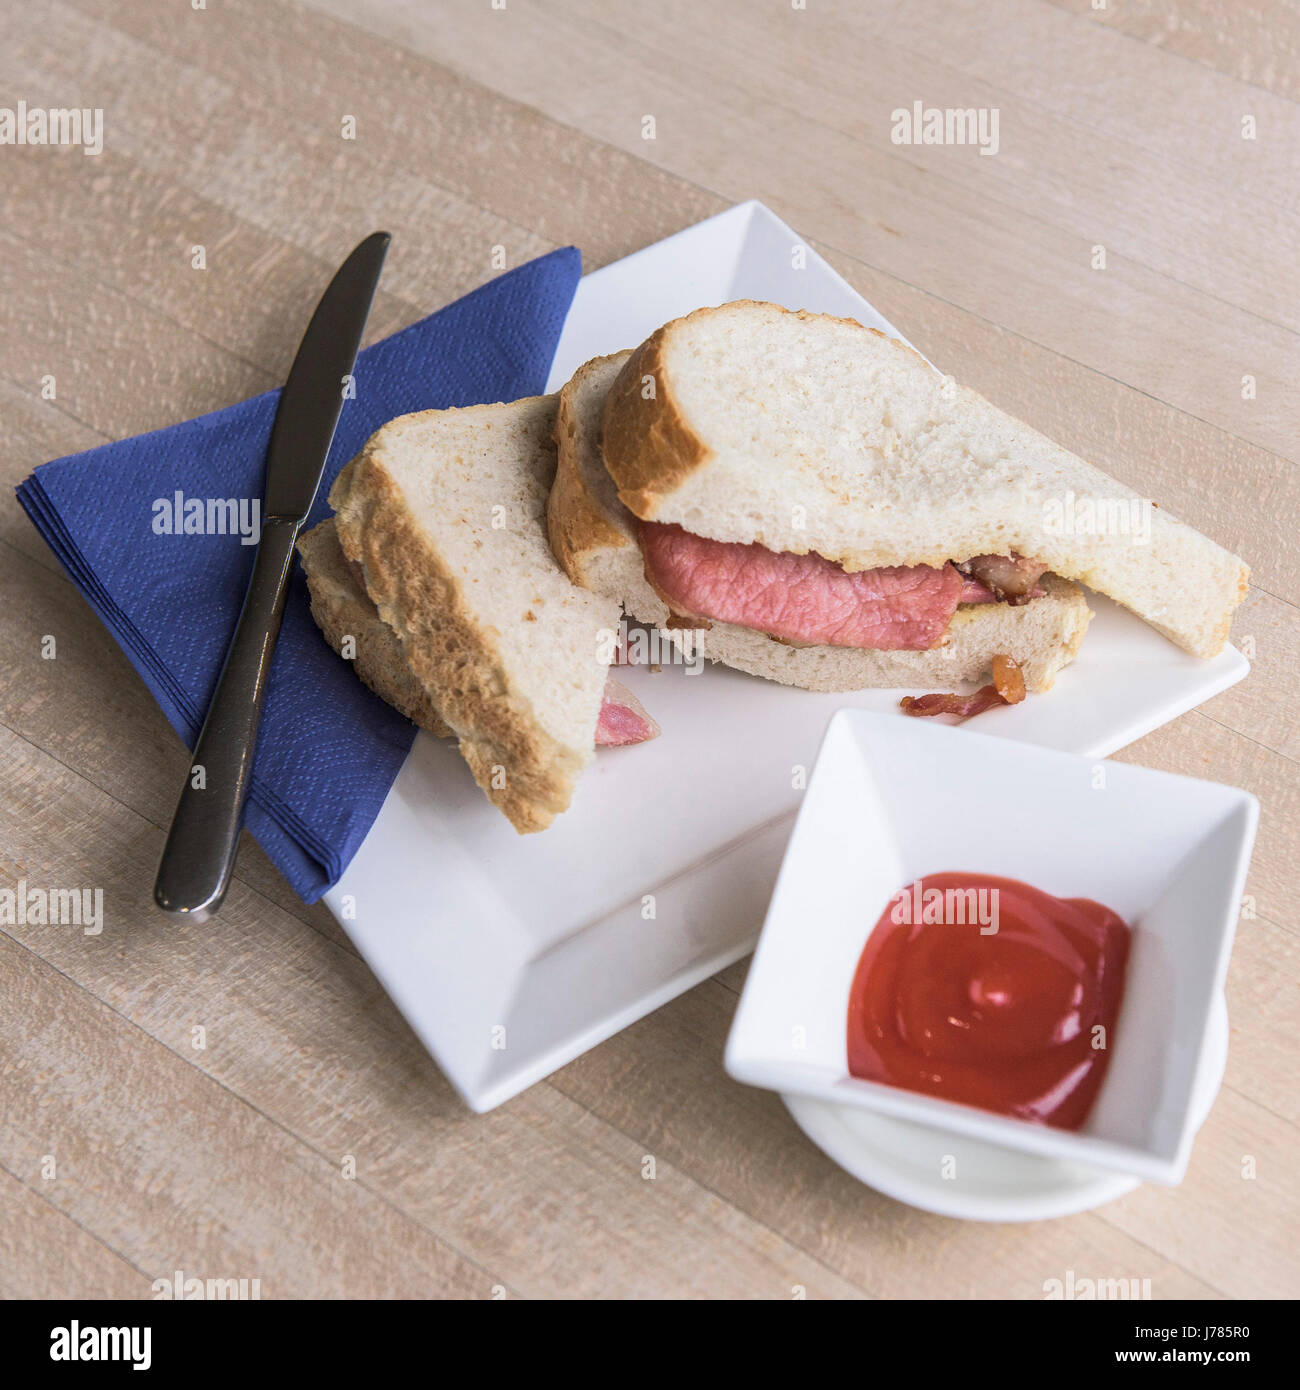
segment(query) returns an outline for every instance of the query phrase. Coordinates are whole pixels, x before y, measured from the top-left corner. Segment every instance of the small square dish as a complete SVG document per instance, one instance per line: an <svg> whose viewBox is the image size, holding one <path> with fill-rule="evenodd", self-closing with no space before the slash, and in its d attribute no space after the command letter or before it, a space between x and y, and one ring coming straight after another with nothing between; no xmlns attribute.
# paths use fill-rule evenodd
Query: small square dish
<svg viewBox="0 0 1300 1390"><path fill-rule="evenodd" d="M832 719L799 813L726 1049L726 1070L742 1082L876 1112L1015 1150L1111 1170L1172 1186L1182 1180L1200 1116L1193 1100L1196 1080L1221 995L1258 817L1258 803L1248 793L1221 785L1019 744L975 732L847 709ZM1124 989L1104 1081L1090 1113L1077 1131L1050 1127L852 1076L848 1070L847 1023L851 985L867 939L897 890L921 878L958 871L1018 880L1061 898L1089 898L1117 912L1133 929Z"/></svg>

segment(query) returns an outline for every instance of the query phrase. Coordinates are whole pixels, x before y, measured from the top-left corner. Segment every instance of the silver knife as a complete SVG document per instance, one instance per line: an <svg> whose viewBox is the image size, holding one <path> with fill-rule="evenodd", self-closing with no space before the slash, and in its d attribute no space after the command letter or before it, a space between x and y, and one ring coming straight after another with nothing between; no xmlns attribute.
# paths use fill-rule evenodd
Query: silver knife
<svg viewBox="0 0 1300 1390"><path fill-rule="evenodd" d="M272 661L280 629L298 532L313 505L389 243L389 234L377 231L359 244L340 267L322 297L304 335L279 402L268 447L262 526L252 573L234 636L194 752L157 874L153 898L159 909L179 917L202 922L218 912L230 882L250 785L259 723Z"/></svg>

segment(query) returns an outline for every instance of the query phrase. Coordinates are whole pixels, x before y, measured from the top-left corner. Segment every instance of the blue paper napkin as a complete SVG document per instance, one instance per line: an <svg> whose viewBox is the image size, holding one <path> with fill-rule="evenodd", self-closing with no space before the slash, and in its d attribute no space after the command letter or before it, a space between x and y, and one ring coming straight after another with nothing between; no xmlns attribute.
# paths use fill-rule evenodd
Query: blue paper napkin
<svg viewBox="0 0 1300 1390"><path fill-rule="evenodd" d="M194 746L241 606L256 547L235 534L167 534L164 527L185 516L187 502L216 500L262 498L265 453L280 392L274 391L192 421L44 464L18 487L19 500L72 579L118 642L187 746ZM296 569L268 689L246 824L303 900L313 902L340 877L370 827L414 739L414 726L368 691L324 641L310 616L305 580ZM580 254L570 246L511 271L424 320L360 353L355 370L356 398L346 401L309 526L329 513L325 495L339 470L386 420L417 410L477 404L541 393L581 271ZM303 304L303 327L313 306Z"/></svg>

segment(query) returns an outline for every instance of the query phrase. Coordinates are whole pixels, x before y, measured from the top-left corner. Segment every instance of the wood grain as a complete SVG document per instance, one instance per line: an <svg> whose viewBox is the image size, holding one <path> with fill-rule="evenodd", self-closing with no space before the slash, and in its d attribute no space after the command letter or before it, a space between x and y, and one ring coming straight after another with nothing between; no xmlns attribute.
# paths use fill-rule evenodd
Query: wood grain
<svg viewBox="0 0 1300 1390"><path fill-rule="evenodd" d="M1032 153L1013 144L992 160L970 148L891 145L889 112L921 98L932 104L994 105L1003 111L1003 140L1033 135L1044 122L1042 109L1022 107L1019 83L1027 81L1049 101L1082 57L1079 43L1053 46L1051 68L1031 77L1032 59L1005 66L1019 46L1004 43L1005 10L977 3L900 5L877 30L871 9L840 3L766 16L734 0L704 10L684 0L644 8L634 0L550 8L520 0L492 35L487 26L502 14L471 6L439 9L437 27L408 25L422 49L489 83L503 46L513 55L512 91L586 133L735 199L754 195L819 239L1091 366L1289 458L1296 448L1286 389L1300 358L1296 334L1267 314L1268 278L1246 264L1276 208L1238 225L1224 200L1185 194L1200 178L1184 154L1172 164L1182 195L1164 187L1171 155L1115 139L1050 146L1050 180L1020 175ZM928 50L949 56L978 45L999 80L959 82ZM1179 237L1149 237L1117 223L1115 205L1151 216L1157 208L1182 231ZM394 11L415 14L416 0L348 7L349 12L388 32ZM745 36L779 14L783 25L758 64L745 53ZM814 114L838 87L841 107L862 114L844 131ZM1047 19L1078 23L1043 4L1015 4L1033 32ZM777 104L761 89L769 79L804 94L811 106ZM1224 169L1247 143L1224 125L1218 135ZM563 63L582 70L582 83L554 85L548 75ZM1282 142L1300 146L1300 112L1289 106ZM1190 117L1193 94L1166 107L1165 122ZM698 34L703 14L710 15L727 42ZM1242 375L1257 375L1257 399L1240 399ZM1090 268L1095 245L1108 246L1107 270ZM656 117L656 139L641 138L643 114ZM1192 247L1177 264L1163 259L1173 244ZM1212 280L1201 272L1237 264ZM851 197L852 187L870 188L870 197ZM1280 215L1290 240L1295 219ZM1121 42L1101 29L1086 34Z"/></svg>
<svg viewBox="0 0 1300 1390"><path fill-rule="evenodd" d="M1085 0L887 0L873 4L591 0L434 3L423 0L224 0L201 11L159 0L0 0L0 87L34 104L103 106L106 151L0 147L0 877L103 887L108 921L99 937L38 925L0 929L0 1296L142 1296L171 1273L261 1279L263 1296L622 1297L1040 1297L1047 1278L1150 1277L1156 1298L1297 1295L1297 908L1300 429L1300 102L1295 11L1263 0L1114 0L1100 13ZM396 237L368 337L387 334L490 277L495 247L513 264L572 241L591 270L746 197L762 197L944 369L1248 557L1255 582L1233 632L1254 653L1251 679L1122 752L1124 760L1247 786L1263 803L1260 834L1229 978L1232 1042L1226 1082L1179 1190L1146 1187L1098 1212L1032 1227L965 1226L900 1206L856 1184L804 1140L775 1097L728 1082L719 1059L745 966L733 966L484 1118L466 1112L324 907L305 908L249 841L218 932L161 925L147 895L185 755L136 676L20 513L8 489L44 460L210 410L279 383L295 351L304 305L346 249L377 224ZM890 111L915 101L999 109L1001 152L892 144Z"/></svg>

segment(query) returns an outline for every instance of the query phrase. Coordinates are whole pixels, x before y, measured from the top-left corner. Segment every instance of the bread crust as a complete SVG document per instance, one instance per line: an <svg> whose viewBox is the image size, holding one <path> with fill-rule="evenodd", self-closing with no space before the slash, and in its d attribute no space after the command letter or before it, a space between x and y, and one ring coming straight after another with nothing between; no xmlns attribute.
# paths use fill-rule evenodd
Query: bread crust
<svg viewBox="0 0 1300 1390"><path fill-rule="evenodd" d="M672 492L711 457L711 453L686 422L662 363L665 340L675 325L670 323L660 328L636 349L620 371L607 396L602 423L602 446L608 471L618 486L620 501L642 519L654 519L661 496ZM654 394L647 399L642 387L647 378L653 382Z"/></svg>
<svg viewBox="0 0 1300 1390"><path fill-rule="evenodd" d="M568 806L578 777L595 752L565 746L541 727L527 698L510 686L494 630L485 629L477 620L459 582L411 514L400 489L385 466L387 425L340 474L330 493L344 555L361 567L367 590L381 617L400 634L410 668L435 699L440 715L458 736L460 750L480 787L522 834L542 830Z"/></svg>
<svg viewBox="0 0 1300 1390"><path fill-rule="evenodd" d="M420 727L441 738L452 732L441 717L430 694L410 670L398 635L384 622L366 592L362 578L343 554L333 516L299 538L297 547L307 580L312 615L329 645L341 655L346 637L354 641L353 671L368 688Z"/></svg>
<svg viewBox="0 0 1300 1390"><path fill-rule="evenodd" d="M590 360L581 366L561 392L553 435L557 448L557 471L547 504L548 538L555 557L572 581L589 588L586 558L603 549L619 549L630 544L628 537L610 520L604 510L588 492L580 468L580 425L575 399L589 379L622 354L614 354Z"/></svg>

